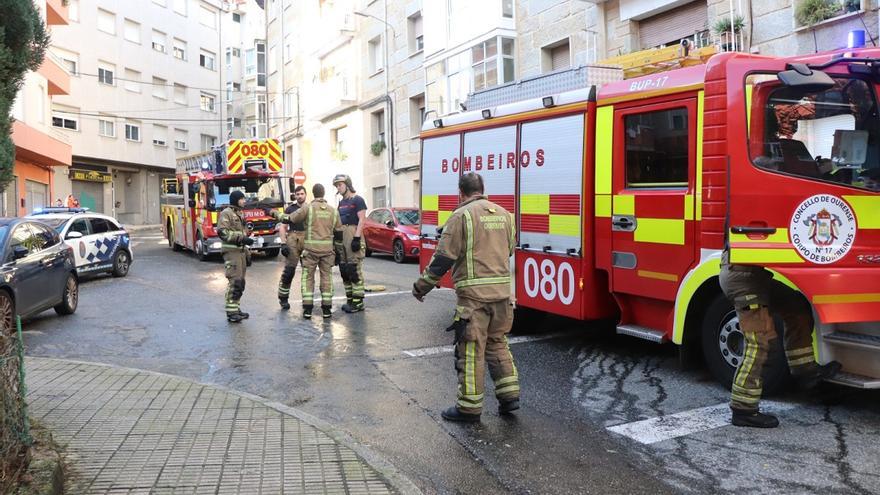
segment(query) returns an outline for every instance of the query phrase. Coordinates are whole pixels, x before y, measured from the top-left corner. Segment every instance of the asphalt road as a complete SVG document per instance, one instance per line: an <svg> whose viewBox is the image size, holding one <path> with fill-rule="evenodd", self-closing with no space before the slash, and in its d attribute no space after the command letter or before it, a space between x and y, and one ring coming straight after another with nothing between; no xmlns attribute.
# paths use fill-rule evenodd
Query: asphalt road
<svg viewBox="0 0 880 495"><path fill-rule="evenodd" d="M275 294L283 260L256 259L249 271L242 306L252 317L240 326L227 325L223 311L224 279L220 262L199 262L192 254L172 252L156 231L135 235L135 261L127 278L100 277L82 283L78 313L62 318L50 311L25 322L25 342L28 355L70 358L159 371L224 386L272 399L319 417L385 457L426 493L880 493L877 447L880 434L879 393L825 386L808 394L776 397L766 407L778 412L783 426L770 431L734 428L726 424L726 392L702 370L680 370L675 349L613 334L603 325L551 318L524 334L512 348L521 377L523 407L514 418L499 417L489 388L482 423L469 426L446 423L438 413L454 401L455 381L449 335L444 332L454 310L454 293L436 290L421 304L408 295L418 264L396 264L388 257L376 255L365 263L367 283L386 285L386 291L368 295L366 312L349 316L336 310L330 322L302 320L296 303L290 312L280 311ZM336 295L342 295L341 281L336 274Z"/></svg>

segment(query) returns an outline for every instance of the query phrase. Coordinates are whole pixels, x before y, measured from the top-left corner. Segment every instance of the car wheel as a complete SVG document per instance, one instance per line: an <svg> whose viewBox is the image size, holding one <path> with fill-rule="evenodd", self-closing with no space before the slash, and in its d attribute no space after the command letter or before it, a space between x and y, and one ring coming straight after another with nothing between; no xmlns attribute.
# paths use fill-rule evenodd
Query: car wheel
<svg viewBox="0 0 880 495"><path fill-rule="evenodd" d="M197 233L197 239L195 245L195 251L197 258L201 261L207 261L210 256L207 250L207 246L202 237L201 233Z"/></svg>
<svg viewBox="0 0 880 495"><path fill-rule="evenodd" d="M404 263L406 260L406 256L404 246L401 240L398 239L394 241L392 250L393 258L396 263Z"/></svg>
<svg viewBox="0 0 880 495"><path fill-rule="evenodd" d="M723 294L718 294L705 311L702 324L702 342L703 352L707 367L718 382L729 389L743 357L745 346L744 336L740 326L738 317L731 303ZM774 318L777 337L771 341L767 359L762 373L764 394L771 394L781 388L790 376L782 345L782 322Z"/></svg>
<svg viewBox="0 0 880 495"><path fill-rule="evenodd" d="M5 290L0 290L0 332L5 336L11 335L15 330L15 304L10 294Z"/></svg>
<svg viewBox="0 0 880 495"><path fill-rule="evenodd" d="M280 252L280 248L269 248L264 251L265 256L268 258L274 258L278 256Z"/></svg>
<svg viewBox="0 0 880 495"><path fill-rule="evenodd" d="M113 277L122 277L126 276L129 271L131 262L130 256L128 252L124 250L119 250L114 257L112 273Z"/></svg>
<svg viewBox="0 0 880 495"><path fill-rule="evenodd" d="M68 315L72 314L76 311L78 304L78 280L73 274L69 274L64 289L62 302L55 306L54 309L59 315Z"/></svg>

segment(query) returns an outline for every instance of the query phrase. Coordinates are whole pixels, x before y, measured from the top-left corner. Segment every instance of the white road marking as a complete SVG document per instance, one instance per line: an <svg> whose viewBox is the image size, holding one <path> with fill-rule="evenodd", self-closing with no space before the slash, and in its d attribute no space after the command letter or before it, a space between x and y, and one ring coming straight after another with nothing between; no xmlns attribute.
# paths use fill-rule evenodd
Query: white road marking
<svg viewBox="0 0 880 495"><path fill-rule="evenodd" d="M730 425L730 410L728 402L716 405L704 407L663 416L608 427L606 430L628 437L641 443L648 445L721 427ZM772 401L761 401L761 411L769 413L778 413L794 408L796 404Z"/></svg>
<svg viewBox="0 0 880 495"><path fill-rule="evenodd" d="M364 297L366 298L386 296L399 295L406 294L411 295L412 291L410 289L405 291L382 292L372 293L366 293ZM347 300L346 296L337 296L332 298L335 301L342 301ZM435 289L435 292L440 291L447 291L452 289L440 288L442 289ZM302 299L291 301L291 304L300 303L302 302ZM320 298L316 298L315 301L316 303L320 303Z"/></svg>
<svg viewBox="0 0 880 495"><path fill-rule="evenodd" d="M455 348L451 345L439 346L406 350L402 351L404 355L411 357L420 357L429 356L447 353L452 353ZM539 341L551 339L567 335L564 333L551 333L553 334L526 336L515 336L508 339L509 344L516 344Z"/></svg>

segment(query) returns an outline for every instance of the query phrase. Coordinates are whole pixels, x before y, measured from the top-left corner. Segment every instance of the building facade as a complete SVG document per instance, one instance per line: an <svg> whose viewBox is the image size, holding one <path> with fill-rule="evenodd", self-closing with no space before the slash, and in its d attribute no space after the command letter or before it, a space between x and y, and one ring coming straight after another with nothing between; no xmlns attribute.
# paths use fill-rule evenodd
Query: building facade
<svg viewBox="0 0 880 495"><path fill-rule="evenodd" d="M226 125L223 139L260 138L268 137L267 55L266 34L266 14L262 6L254 0L226 0L223 5L224 9L221 20L223 37L222 42L224 48L223 77L225 88L224 100Z"/></svg>
<svg viewBox="0 0 880 495"><path fill-rule="evenodd" d="M214 0L143 0L135 2L106 0L69 0L70 26L53 37L52 53L66 65L72 74L70 96L56 97L51 108L53 125L66 134L73 147L73 162L68 176L56 176L57 189L62 196L71 193L86 207L115 216L124 224L159 224L159 195L162 178L173 176L176 157L207 149L225 136L224 107L221 103L223 83L220 62L222 33L221 4Z"/></svg>
<svg viewBox="0 0 880 495"><path fill-rule="evenodd" d="M2 216L22 216L30 213L37 208L52 205L57 197L62 197L56 185L56 176L66 174L71 162L71 146L64 133L53 128L50 111L52 98L70 93L70 76L61 62L47 51L44 61L38 71L28 73L13 105L12 115L15 120L12 129L12 137L15 147L15 159L13 171L13 180L2 193ZM50 32L55 36L64 31L68 23L68 8L62 0L47 0L36 3Z"/></svg>

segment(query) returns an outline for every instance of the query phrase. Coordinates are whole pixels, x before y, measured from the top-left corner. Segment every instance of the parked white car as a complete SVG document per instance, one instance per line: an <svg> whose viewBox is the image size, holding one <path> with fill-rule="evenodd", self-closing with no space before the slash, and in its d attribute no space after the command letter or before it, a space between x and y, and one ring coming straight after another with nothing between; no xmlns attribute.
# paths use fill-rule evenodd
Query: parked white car
<svg viewBox="0 0 880 495"><path fill-rule="evenodd" d="M73 248L77 273L81 275L106 272L118 277L126 276L131 266L133 258L130 235L114 218L104 215L90 212L81 208L43 208L35 211L28 217L51 226L67 244Z"/></svg>

